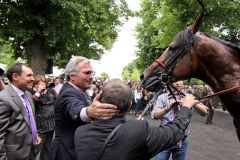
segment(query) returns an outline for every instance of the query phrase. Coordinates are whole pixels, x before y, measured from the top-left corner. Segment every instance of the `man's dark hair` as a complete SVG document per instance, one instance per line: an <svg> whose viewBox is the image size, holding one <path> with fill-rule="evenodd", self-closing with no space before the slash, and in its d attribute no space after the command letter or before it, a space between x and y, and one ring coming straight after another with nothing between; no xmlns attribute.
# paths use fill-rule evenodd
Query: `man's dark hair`
<svg viewBox="0 0 240 160"><path fill-rule="evenodd" d="M0 77L1 77L4 75L4 71L1 67L0 69Z"/></svg>
<svg viewBox="0 0 240 160"><path fill-rule="evenodd" d="M120 113L124 113L127 112L130 106L131 102L131 90L127 84L125 84L125 82L119 79L114 79L110 80L104 84L102 90L103 92L101 100L102 103L109 103L117 106L120 111Z"/></svg>
<svg viewBox="0 0 240 160"><path fill-rule="evenodd" d="M21 63L16 63L11 66L10 67L7 71L6 75L10 82L12 82L12 77L14 73L18 73L16 74L21 75L22 71L23 73L22 66L24 66L29 67L25 64Z"/></svg>
<svg viewBox="0 0 240 160"><path fill-rule="evenodd" d="M50 83L48 86L48 88L54 88L55 86L55 84L54 83Z"/></svg>

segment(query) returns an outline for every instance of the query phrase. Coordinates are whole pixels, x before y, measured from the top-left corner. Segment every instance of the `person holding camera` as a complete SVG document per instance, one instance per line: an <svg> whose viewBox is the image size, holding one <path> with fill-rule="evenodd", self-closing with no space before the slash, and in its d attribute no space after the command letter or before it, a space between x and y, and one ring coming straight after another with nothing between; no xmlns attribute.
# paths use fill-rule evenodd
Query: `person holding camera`
<svg viewBox="0 0 240 160"><path fill-rule="evenodd" d="M30 92L33 94L33 98L35 103L36 113L36 122L39 136L40 136L42 140L41 144L35 147L36 157L37 160L47 160L49 159L50 149L54 133L55 124L54 111L54 105L56 98L52 93L50 88L46 88L47 84L46 86L47 81L45 77L41 75L35 76L35 80L33 86L33 90Z"/></svg>

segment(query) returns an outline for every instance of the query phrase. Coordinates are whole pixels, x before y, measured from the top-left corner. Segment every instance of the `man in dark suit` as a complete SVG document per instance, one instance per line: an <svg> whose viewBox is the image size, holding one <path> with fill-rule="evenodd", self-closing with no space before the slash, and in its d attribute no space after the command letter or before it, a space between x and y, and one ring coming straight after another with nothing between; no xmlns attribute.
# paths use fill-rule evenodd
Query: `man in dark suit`
<svg viewBox="0 0 240 160"><path fill-rule="evenodd" d="M37 134L36 126L34 116L34 105L30 93L25 90L31 89L34 80L32 71L29 67L24 64L17 63L19 64L14 64L9 68L7 72L7 76L10 82L10 85L0 92L0 127L1 125L0 134L0 160L34 160L33 150L33 146L39 144L41 141Z"/></svg>
<svg viewBox="0 0 240 160"><path fill-rule="evenodd" d="M91 87L94 76L94 72L89 60L83 57L73 57L67 65L65 70L65 74L67 81L63 86L56 100L54 112L55 112L55 137L52 144L52 151L51 160L76 160L76 156L74 146L74 137L75 129L79 126L81 126L95 119L103 119L110 118L118 113L117 107L113 105L109 104L100 103L98 100L100 96L99 94L94 100L91 104L91 98L86 94L86 90Z"/></svg>
<svg viewBox="0 0 240 160"><path fill-rule="evenodd" d="M181 100L183 106L177 117L174 121L169 123L164 126L156 127L152 127L145 121L132 120L126 121L124 116L131 106L131 90L122 80L114 79L107 82L102 88L103 92L100 102L113 104L117 106L120 111L119 116L116 116L108 120L97 120L76 129L74 140L75 140L75 147L78 160L126 160L148 160L159 152L168 148L176 144L184 136L184 132L188 125L192 114L190 108L195 103L194 96L187 96ZM102 152L102 158L100 155L106 139L118 124L122 124L110 139L106 146L106 150Z"/></svg>

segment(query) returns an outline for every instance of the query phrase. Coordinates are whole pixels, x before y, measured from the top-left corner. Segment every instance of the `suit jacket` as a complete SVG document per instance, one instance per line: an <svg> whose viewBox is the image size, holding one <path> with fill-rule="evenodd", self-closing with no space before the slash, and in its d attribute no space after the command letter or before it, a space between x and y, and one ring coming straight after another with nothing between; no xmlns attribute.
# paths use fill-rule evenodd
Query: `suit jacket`
<svg viewBox="0 0 240 160"><path fill-rule="evenodd" d="M189 108L183 107L178 116L174 121L169 123L165 126L156 127L152 127L145 121L130 120L125 122L114 119L110 120L99 120L80 127L76 129L75 136L75 147L78 160L98 160L97 158L106 138L110 133L119 123L123 123L121 127L115 133L108 143L105 151L103 154L102 160L145 160L149 159L158 153L176 144L178 140L184 137L184 132L190 122L190 118L192 114Z"/></svg>
<svg viewBox="0 0 240 160"><path fill-rule="evenodd" d="M51 154L51 160L75 160L76 156L74 146L74 134L77 127L82 125L86 123L80 119L80 112L83 107L86 107L90 105L86 98L85 94L82 92L78 90L68 83L65 83L62 88L55 102L54 113L55 111L55 137L52 144Z"/></svg>
<svg viewBox="0 0 240 160"><path fill-rule="evenodd" d="M12 87L10 84L7 88L0 92L0 160L7 160L5 159L12 160L21 160L34 159L32 149L32 139L30 122L28 116L26 109L19 96L16 92ZM30 103L31 104L33 113L34 113L34 105L31 96L30 92L26 92L27 95Z"/></svg>

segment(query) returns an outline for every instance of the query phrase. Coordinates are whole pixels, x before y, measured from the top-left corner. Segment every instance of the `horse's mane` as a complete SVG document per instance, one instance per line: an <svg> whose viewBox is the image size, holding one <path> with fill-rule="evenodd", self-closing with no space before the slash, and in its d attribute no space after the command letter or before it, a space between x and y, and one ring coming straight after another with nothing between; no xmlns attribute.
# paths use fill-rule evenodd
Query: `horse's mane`
<svg viewBox="0 0 240 160"><path fill-rule="evenodd" d="M193 44L194 40L194 35L191 31L190 29L186 29L180 32L175 36L174 40L176 44L180 44L182 46L189 47Z"/></svg>
<svg viewBox="0 0 240 160"><path fill-rule="evenodd" d="M194 35L190 29L186 29L182 31L177 34L174 39L175 43L181 45L181 46L185 46L185 48L187 48L191 47L191 46L197 38L198 37ZM240 46L236 44L232 43L231 42L220 39L220 38L209 35L206 33L201 32L201 34L202 34L219 42L222 44L227 46L237 51L237 54L238 52L240 56Z"/></svg>
<svg viewBox="0 0 240 160"><path fill-rule="evenodd" d="M223 40L217 37L209 35L206 33L201 32L201 34L202 34L219 42L222 43L222 44L227 46L235 50L240 54L240 46L231 42Z"/></svg>

